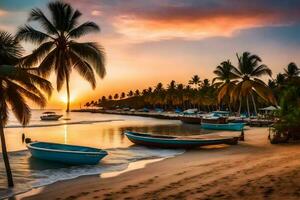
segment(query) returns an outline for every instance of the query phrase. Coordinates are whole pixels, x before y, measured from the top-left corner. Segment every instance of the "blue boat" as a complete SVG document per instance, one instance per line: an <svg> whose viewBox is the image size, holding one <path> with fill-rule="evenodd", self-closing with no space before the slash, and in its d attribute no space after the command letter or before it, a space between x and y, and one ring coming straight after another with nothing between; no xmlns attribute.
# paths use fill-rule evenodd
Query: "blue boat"
<svg viewBox="0 0 300 200"><path fill-rule="evenodd" d="M43 142L34 142L27 144L27 147L31 153L33 157L40 159L59 162L72 165L94 165L98 163L103 158L109 154L105 151L100 149L88 147L71 145L53 143Z"/></svg>
<svg viewBox="0 0 300 200"><path fill-rule="evenodd" d="M127 131L125 134L129 140L135 144L147 146L151 146L163 148L185 148L183 149L195 148L201 146L207 145L228 144L233 145L238 143L238 137L220 137L222 136L209 137L204 135L198 136L174 136L156 135L144 133L140 133Z"/></svg>
<svg viewBox="0 0 300 200"><path fill-rule="evenodd" d="M226 130L239 131L243 130L244 126L244 123L230 123L220 124L208 123L204 123L202 122L201 126L203 129L220 130Z"/></svg>

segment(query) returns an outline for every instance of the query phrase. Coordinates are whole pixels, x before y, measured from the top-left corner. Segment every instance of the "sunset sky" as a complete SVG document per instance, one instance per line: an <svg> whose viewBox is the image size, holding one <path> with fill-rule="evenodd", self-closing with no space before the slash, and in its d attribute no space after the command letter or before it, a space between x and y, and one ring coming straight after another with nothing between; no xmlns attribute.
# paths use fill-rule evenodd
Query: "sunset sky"
<svg viewBox="0 0 300 200"><path fill-rule="evenodd" d="M247 50L262 57L263 62L273 70L273 76L282 71L289 62L295 62L299 67L300 63L300 0L254 0L250 1L244 0L114 0L69 0L73 7L82 11L82 22L89 20L97 23L102 28L100 33L88 35L81 41L96 41L105 47L107 59L107 76L102 80L98 79L97 87L94 91L74 70L71 81L71 96L74 100L72 107L79 107L79 102L83 104L87 101L97 99L104 95L127 92L131 89L142 89L160 82L166 84L172 80L186 84L192 75L197 74L202 78L213 78L213 71L218 64L224 60L230 59L236 65L236 54ZM18 27L26 23L30 10L37 7L42 9L46 12L47 0L0 0L0 29L15 33ZM64 88L59 94L54 93L48 105L49 108L60 108L64 106L63 100L65 96ZM28 54L35 46L28 43L22 43Z"/></svg>

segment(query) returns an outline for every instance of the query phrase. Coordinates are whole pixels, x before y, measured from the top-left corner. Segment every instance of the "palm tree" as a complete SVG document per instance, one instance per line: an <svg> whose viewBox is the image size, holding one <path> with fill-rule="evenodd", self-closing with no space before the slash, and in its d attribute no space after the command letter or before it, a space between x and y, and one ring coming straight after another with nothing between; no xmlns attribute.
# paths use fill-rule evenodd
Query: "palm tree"
<svg viewBox="0 0 300 200"><path fill-rule="evenodd" d="M119 97L120 96L116 93L114 96L114 98L116 101Z"/></svg>
<svg viewBox="0 0 300 200"><path fill-rule="evenodd" d="M289 80L291 80L297 77L299 77L300 73L300 70L295 63L291 62L291 64L290 62L286 69L284 69L285 73L284 76Z"/></svg>
<svg viewBox="0 0 300 200"><path fill-rule="evenodd" d="M140 91L137 89L134 94L134 96L140 96Z"/></svg>
<svg viewBox="0 0 300 200"><path fill-rule="evenodd" d="M134 94L135 93L131 90L130 90L127 95L128 97L132 97Z"/></svg>
<svg viewBox="0 0 300 200"><path fill-rule="evenodd" d="M232 99L235 103L238 99L240 103L239 110L240 114L241 104L242 98L246 98L247 107L248 115L250 116L249 100L249 96L251 96L255 113L257 113L256 104L254 98L254 94L256 94L262 98L266 101L273 104L277 104L274 96L271 89L261 80L258 78L264 75L271 76L272 72L266 65L259 63L262 61L260 57L256 55L252 54L248 52L244 52L240 57L237 53L238 63L238 68L233 67L233 72L235 76L239 77L239 81L234 89L231 94Z"/></svg>
<svg viewBox="0 0 300 200"><path fill-rule="evenodd" d="M106 97L104 96L102 96L101 100L102 102L106 101Z"/></svg>
<svg viewBox="0 0 300 200"><path fill-rule="evenodd" d="M110 100L114 99L113 98L112 95L109 95L108 98Z"/></svg>
<svg viewBox="0 0 300 200"><path fill-rule="evenodd" d="M200 77L198 75L194 75L194 77L193 75L190 81L189 79L189 83L190 85L194 85L196 89L198 85L199 86L201 82Z"/></svg>
<svg viewBox="0 0 300 200"><path fill-rule="evenodd" d="M6 143L4 133L4 126L6 125L8 120L9 106L10 105L11 110L19 122L24 126L28 124L31 116L31 112L29 107L26 102L27 99L42 107L46 106L46 101L45 94L51 95L52 87L50 82L21 68L15 67L15 66L20 58L23 50L17 40L8 33L0 31L0 135L3 158L6 170L7 178L9 187L13 187L14 185L10 166L6 147Z"/></svg>
<svg viewBox="0 0 300 200"><path fill-rule="evenodd" d="M219 104L225 96L229 97L230 98L231 93L235 86L235 82L237 81L231 81L239 77L234 74L233 72L232 74L233 66L230 61L231 60L228 60L223 62L218 66L215 68L217 69L212 72L216 75L218 75L212 80L214 87L215 85L218 89L218 94L217 99ZM215 82L217 80L220 82Z"/></svg>
<svg viewBox="0 0 300 200"><path fill-rule="evenodd" d="M126 97L126 94L123 92L122 91L120 98L123 99Z"/></svg>
<svg viewBox="0 0 300 200"><path fill-rule="evenodd" d="M98 31L101 29L93 22L86 22L78 26L78 21L81 14L78 10L74 10L69 4L59 1L49 2L48 7L51 18L48 18L43 11L37 8L32 10L28 19L29 22L33 21L38 23L45 31L41 31L36 29L29 25L24 26L19 28L17 35L18 39L31 42L40 46L23 59L23 66L27 67L31 67L38 64L38 72L45 77L48 77L52 71L55 71L56 77L57 90L60 91L64 83L66 83L67 97L67 112L69 112L70 102L70 90L69 82L72 69L75 69L84 79L90 83L94 90L96 86L96 79L94 74L94 70L103 79L106 73L105 66L105 58L103 49L99 44L92 42L76 42L75 40L89 33Z"/></svg>

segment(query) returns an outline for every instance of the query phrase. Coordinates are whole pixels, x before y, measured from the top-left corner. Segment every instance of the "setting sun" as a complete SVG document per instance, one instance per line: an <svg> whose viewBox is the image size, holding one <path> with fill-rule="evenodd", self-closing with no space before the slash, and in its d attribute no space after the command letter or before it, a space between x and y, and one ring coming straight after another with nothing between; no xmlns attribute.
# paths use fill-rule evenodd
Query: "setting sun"
<svg viewBox="0 0 300 200"><path fill-rule="evenodd" d="M64 103L67 103L67 94L63 94L59 96L60 101ZM70 102L74 102L76 98L76 95L72 94L71 94L70 98Z"/></svg>

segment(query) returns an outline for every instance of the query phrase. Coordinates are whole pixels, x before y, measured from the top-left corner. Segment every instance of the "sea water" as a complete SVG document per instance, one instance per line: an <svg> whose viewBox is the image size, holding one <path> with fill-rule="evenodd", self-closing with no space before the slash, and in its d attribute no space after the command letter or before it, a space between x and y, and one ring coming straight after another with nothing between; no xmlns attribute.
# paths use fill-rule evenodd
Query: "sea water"
<svg viewBox="0 0 300 200"><path fill-rule="evenodd" d="M20 126L16 119L10 113L10 119L5 129L4 128L9 157L15 183L15 188L8 190L7 187L6 176L2 156L0 156L0 199L18 193L27 191L31 189L53 183L60 180L70 179L85 175L100 174L125 170L131 163L142 160L149 159L154 159L170 157L183 153L182 149L173 150L167 149L150 148L134 145L128 140L124 134L125 129L126 130L168 135L187 135L200 134L200 126L196 125L186 125L177 120L164 120L151 118L93 113L80 113L72 112L67 114L62 111L55 111L59 114L65 114L59 121L41 121L40 116L43 111L37 110L33 110L30 125L24 127ZM59 163L45 161L33 158L27 149L25 144L22 140L22 134L30 138L34 141L42 141L85 146L101 148L107 151L108 155L98 165L90 166L70 166Z"/></svg>

